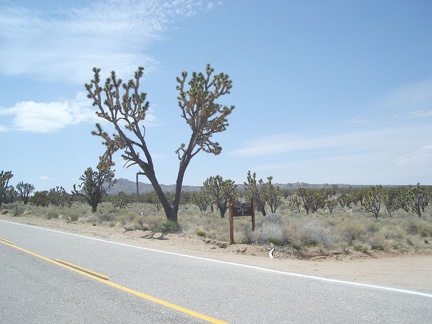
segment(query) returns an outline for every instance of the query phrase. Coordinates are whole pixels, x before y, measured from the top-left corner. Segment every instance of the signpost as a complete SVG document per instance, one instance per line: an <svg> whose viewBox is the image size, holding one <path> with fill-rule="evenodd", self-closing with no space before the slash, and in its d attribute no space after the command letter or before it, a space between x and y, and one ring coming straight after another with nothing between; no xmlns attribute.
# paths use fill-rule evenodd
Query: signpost
<svg viewBox="0 0 432 324"><path fill-rule="evenodd" d="M229 206L229 211L230 233L230 244L234 244L234 226L233 221L234 217L247 216L251 216L252 220L252 231L256 230L255 229L255 209L256 207L254 198L252 198L250 203L245 203L233 204L231 200L230 199Z"/></svg>

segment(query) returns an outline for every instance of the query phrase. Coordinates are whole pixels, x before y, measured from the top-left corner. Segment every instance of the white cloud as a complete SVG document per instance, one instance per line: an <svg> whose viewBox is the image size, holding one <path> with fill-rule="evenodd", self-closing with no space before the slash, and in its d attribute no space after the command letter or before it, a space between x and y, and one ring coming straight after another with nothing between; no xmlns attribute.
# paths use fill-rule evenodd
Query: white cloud
<svg viewBox="0 0 432 324"><path fill-rule="evenodd" d="M51 181L55 180L55 179L48 176L40 176L40 177L39 179L43 181Z"/></svg>
<svg viewBox="0 0 432 324"><path fill-rule="evenodd" d="M8 126L9 130L27 131L31 132L48 133L57 131L65 126L79 123L85 121L96 121L96 116L94 110L90 109L88 100L83 93L79 93L74 100L44 103L37 103L33 101L18 102L15 106L8 108L0 108L0 116L11 116L11 126ZM6 125L0 126L6 129Z"/></svg>
<svg viewBox="0 0 432 324"><path fill-rule="evenodd" d="M145 66L147 71L151 71L158 61L144 52L148 44L164 38L172 23L177 19L193 15L206 8L201 1L186 0L164 1L142 0L105 0L91 3L85 7L53 12L42 12L14 6L0 8L0 73L11 75L26 75L43 79L67 81L82 84L91 78L93 67L97 66L108 72L114 69L120 75L132 75L139 65Z"/></svg>
<svg viewBox="0 0 432 324"><path fill-rule="evenodd" d="M6 108L0 108L0 116L11 116L11 121L8 126L0 124L0 132L13 131L22 131L42 133L50 133L55 132L67 126L77 124L82 122L101 123L105 123L105 120L97 117L95 113L96 109L91 108L90 101L86 96L84 92L79 92L74 100L67 100L55 102L39 103L32 101L19 102L12 107ZM145 122L146 126L153 127L157 126L157 119L151 108L147 111Z"/></svg>

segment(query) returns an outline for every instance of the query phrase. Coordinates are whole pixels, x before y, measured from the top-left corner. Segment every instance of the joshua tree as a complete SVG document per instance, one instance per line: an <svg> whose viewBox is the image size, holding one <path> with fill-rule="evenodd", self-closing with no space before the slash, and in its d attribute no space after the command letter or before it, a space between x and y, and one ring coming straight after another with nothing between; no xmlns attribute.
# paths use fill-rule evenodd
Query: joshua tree
<svg viewBox="0 0 432 324"><path fill-rule="evenodd" d="M144 68L139 66L133 79L126 83L117 78L114 70L102 88L100 81L100 69L94 68L94 77L90 84L85 85L89 97L93 102L93 106L97 107L97 115L114 126L116 132L111 136L103 131L100 124L96 125L97 130L91 134L102 137L107 148L102 160L112 164L112 156L119 150L123 151L122 157L126 160L126 166L137 165L149 180L155 191L169 221L177 222L177 217L183 181L186 170L192 158L201 151L218 155L222 149L219 143L213 141L212 135L225 131L228 124L227 117L233 110L235 106L227 107L216 102L219 97L230 93L232 82L226 74L222 73L214 75L214 69L208 64L205 73L199 73L193 72L191 79L187 82L188 76L187 72L183 72L177 79L178 103L181 110L181 116L191 129L191 135L187 144L183 144L175 151L179 160L179 166L174 197L171 202L163 191L157 178L155 166L145 138L146 130L142 123L145 119L149 104L146 100L146 94L139 90Z"/></svg>
<svg viewBox="0 0 432 324"><path fill-rule="evenodd" d="M419 217L423 216L422 215L422 212L424 212L427 205L428 205L430 198L427 191L425 186L421 186L418 182L417 185L411 188L408 192L407 197L408 205L413 212Z"/></svg>
<svg viewBox="0 0 432 324"><path fill-rule="evenodd" d="M214 177L209 177L203 184L203 189L205 193L210 199L218 208L220 212L220 217L224 218L226 212L229 206L229 200L235 201L238 195L237 192L237 187L234 181L229 179L225 180L220 176L218 175Z"/></svg>
<svg viewBox="0 0 432 324"><path fill-rule="evenodd" d="M381 207L382 200L383 194L383 189L381 185L377 185L369 188L365 195L362 207L365 210L372 213L375 217L377 220Z"/></svg>
<svg viewBox="0 0 432 324"><path fill-rule="evenodd" d="M74 184L72 194L78 196L84 197L88 203L92 207L92 211L94 214L97 210L97 207L101 200L106 194L109 189L115 182L114 175L114 171L111 170L108 164L100 163L98 164L97 171L93 171L92 167L87 168L83 175L78 179L82 182L79 186L80 190L78 190Z"/></svg>
<svg viewBox="0 0 432 324"><path fill-rule="evenodd" d="M21 180L16 186L18 193L25 205L26 203L27 205L30 195L32 194L35 189L34 185L27 183L23 183Z"/></svg>
<svg viewBox="0 0 432 324"><path fill-rule="evenodd" d="M263 216L266 216L266 209L265 211L266 203L265 197L266 185L261 178L257 181L255 171L252 175L250 169L247 174L247 182L244 182L245 187L246 189L255 200L257 205L257 210L261 212Z"/></svg>
<svg viewBox="0 0 432 324"><path fill-rule="evenodd" d="M9 180L13 177L12 171L5 171L7 172L1 171L0 174L0 205L7 200L7 196Z"/></svg>

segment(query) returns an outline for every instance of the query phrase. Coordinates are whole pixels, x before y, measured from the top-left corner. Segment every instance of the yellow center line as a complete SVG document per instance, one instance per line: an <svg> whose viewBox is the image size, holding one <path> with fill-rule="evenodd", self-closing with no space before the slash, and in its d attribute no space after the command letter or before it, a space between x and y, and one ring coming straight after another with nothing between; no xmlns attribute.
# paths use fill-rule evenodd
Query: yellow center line
<svg viewBox="0 0 432 324"><path fill-rule="evenodd" d="M115 288L136 296L153 302L158 304L175 310L208 322L218 324L227 324L227 322L205 315L200 313L166 301L157 298L109 281L109 277L62 260L54 260L36 253L17 246L13 243L4 239L0 238L0 243L4 244L36 257L48 262L52 263L56 265L75 272L108 285Z"/></svg>
<svg viewBox="0 0 432 324"><path fill-rule="evenodd" d="M61 260L54 259L54 261L55 261L61 264L65 265L69 268L73 268L85 273L87 273L95 277L106 280L109 280L109 277L91 270L87 269L69 262L68 262Z"/></svg>
<svg viewBox="0 0 432 324"><path fill-rule="evenodd" d="M14 243L10 241L0 238L0 242L5 243L9 245L14 245Z"/></svg>

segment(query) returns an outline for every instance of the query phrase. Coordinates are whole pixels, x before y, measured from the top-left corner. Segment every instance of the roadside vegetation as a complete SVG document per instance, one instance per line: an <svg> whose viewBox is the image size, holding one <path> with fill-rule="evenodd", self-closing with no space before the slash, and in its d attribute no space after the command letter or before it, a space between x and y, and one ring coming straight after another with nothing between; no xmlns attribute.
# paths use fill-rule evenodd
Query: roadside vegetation
<svg viewBox="0 0 432 324"><path fill-rule="evenodd" d="M179 222L168 221L154 191L141 196L127 195L123 192L113 195L107 195L99 205L98 211L94 213L83 197L69 195L59 189L48 192L43 203L37 192L29 198L27 204L17 196L15 200L1 205L1 213L21 217L38 217L42 219L56 219L60 222L78 222L96 226L114 227L122 231L142 231L165 234L169 233L219 242L229 242L229 221L221 211L221 205L226 212L228 201L220 194L224 192L238 201L248 201L252 189L261 194L261 204L256 207L256 229L252 232L251 217L234 217L234 236L237 243L267 246L271 243L276 244L278 251L300 258L337 253L347 253L356 252L369 253L375 251L389 252L400 251L421 252L432 251L432 208L429 204L431 197L431 188L419 184L415 186L389 187L376 186L359 188L331 186L324 188L301 188L294 190L283 190L269 182L253 181L253 176L248 172L249 182L239 191L232 181L225 181L220 177L209 177L200 191L183 193L179 210ZM215 185L227 187L215 190ZM274 205L270 209L269 201ZM248 189L248 183L253 186Z"/></svg>

